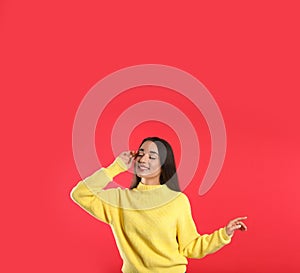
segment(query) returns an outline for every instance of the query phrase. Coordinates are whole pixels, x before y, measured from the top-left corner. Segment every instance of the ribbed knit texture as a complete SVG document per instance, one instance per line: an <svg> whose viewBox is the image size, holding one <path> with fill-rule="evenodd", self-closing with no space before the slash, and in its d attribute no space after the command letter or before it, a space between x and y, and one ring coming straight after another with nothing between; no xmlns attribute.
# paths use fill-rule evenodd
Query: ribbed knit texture
<svg viewBox="0 0 300 273"><path fill-rule="evenodd" d="M123 263L122 272L127 273L182 273L186 271L187 258L200 258L219 249L230 242L231 238L226 233L224 228L217 230L211 234L199 235L192 217L189 201L185 194L172 191L165 185L145 185L141 183L133 190L119 188L102 190L113 178L121 172L126 171L126 166L121 159L117 158L108 168L103 168L77 184L71 192L71 198L85 210L101 221L111 226Z"/></svg>

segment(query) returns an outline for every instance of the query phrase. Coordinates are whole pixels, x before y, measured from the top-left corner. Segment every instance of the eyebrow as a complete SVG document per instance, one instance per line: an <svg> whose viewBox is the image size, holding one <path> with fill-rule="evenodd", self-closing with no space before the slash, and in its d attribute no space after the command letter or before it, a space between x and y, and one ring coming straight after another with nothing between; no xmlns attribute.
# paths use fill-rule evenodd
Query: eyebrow
<svg viewBox="0 0 300 273"><path fill-rule="evenodd" d="M160 155L156 152L154 151L149 151L149 153ZM141 149L138 150L144 152L144 151L145 150L141 148Z"/></svg>

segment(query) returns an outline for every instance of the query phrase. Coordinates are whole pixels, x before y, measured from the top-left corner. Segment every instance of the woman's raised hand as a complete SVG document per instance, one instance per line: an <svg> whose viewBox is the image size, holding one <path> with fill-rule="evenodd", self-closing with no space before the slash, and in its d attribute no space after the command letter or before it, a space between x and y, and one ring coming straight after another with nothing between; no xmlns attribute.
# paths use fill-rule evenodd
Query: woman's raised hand
<svg viewBox="0 0 300 273"><path fill-rule="evenodd" d="M134 151L124 151L126 152L122 152L119 156L126 165L128 169L130 168L134 158L135 158L136 152Z"/></svg>
<svg viewBox="0 0 300 273"><path fill-rule="evenodd" d="M247 230L247 226L243 223L243 220L247 219L247 217L239 217L235 219L230 221L227 225L226 228L226 232L228 236L232 236L233 235L235 230L239 230L238 229L242 231L246 231Z"/></svg>

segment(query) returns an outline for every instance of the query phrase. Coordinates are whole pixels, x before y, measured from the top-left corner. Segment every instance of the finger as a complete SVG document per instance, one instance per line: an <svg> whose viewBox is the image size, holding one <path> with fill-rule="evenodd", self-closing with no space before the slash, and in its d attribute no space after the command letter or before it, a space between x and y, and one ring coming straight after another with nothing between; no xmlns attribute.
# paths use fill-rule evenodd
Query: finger
<svg viewBox="0 0 300 273"><path fill-rule="evenodd" d="M236 225L235 225L232 227L234 231L235 230L241 229L242 226L238 224Z"/></svg>
<svg viewBox="0 0 300 273"><path fill-rule="evenodd" d="M246 231L247 230L247 226L242 222L239 222L235 223L233 227L234 227L235 231L237 229L240 229L242 231Z"/></svg>
<svg viewBox="0 0 300 273"><path fill-rule="evenodd" d="M131 150L130 153L130 158L131 156L134 160L136 158L137 154L137 152L133 150Z"/></svg>
<svg viewBox="0 0 300 273"><path fill-rule="evenodd" d="M235 219L230 221L229 224L229 225L233 225L236 224L241 221L247 219L247 217L237 217L239 218L235 218Z"/></svg>
<svg viewBox="0 0 300 273"><path fill-rule="evenodd" d="M240 230L245 231L247 230L247 226L242 222L239 223L241 227Z"/></svg>
<svg viewBox="0 0 300 273"><path fill-rule="evenodd" d="M129 157L129 163L131 163L131 161L135 159L136 153L135 151L131 150L128 155Z"/></svg>
<svg viewBox="0 0 300 273"><path fill-rule="evenodd" d="M238 217L232 220L233 222L240 221L247 219L247 216L243 216L245 217Z"/></svg>

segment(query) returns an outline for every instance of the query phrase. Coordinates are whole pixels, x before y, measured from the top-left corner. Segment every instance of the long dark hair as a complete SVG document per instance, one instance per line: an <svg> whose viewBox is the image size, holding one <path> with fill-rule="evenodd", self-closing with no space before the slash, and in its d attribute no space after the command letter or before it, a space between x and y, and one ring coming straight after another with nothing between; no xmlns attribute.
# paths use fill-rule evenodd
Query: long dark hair
<svg viewBox="0 0 300 273"><path fill-rule="evenodd" d="M165 184L172 190L176 191L180 191L180 190L176 168L174 154L171 145L165 140L158 137L148 137L143 140L139 147L140 148L144 142L149 141L154 142L157 146L161 164L160 185ZM130 187L130 189L135 189L141 180L142 179L135 174L133 178L132 183Z"/></svg>

